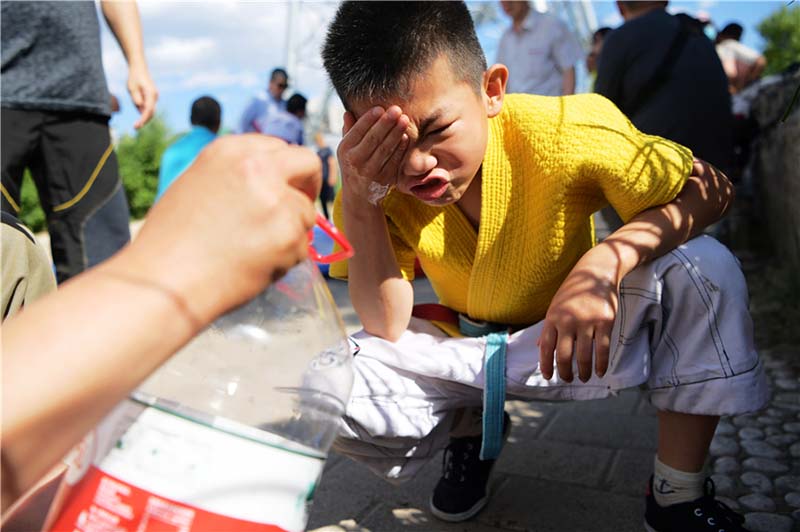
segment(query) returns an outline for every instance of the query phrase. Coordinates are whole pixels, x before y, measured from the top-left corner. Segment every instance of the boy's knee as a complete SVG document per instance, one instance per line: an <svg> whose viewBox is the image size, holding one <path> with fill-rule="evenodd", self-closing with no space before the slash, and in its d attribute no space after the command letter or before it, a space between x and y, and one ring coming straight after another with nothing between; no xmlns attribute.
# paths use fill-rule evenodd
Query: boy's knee
<svg viewBox="0 0 800 532"><path fill-rule="evenodd" d="M731 310L736 307L747 308L749 298L745 279L737 259L726 247L711 237L704 235L691 240L675 249L665 258L668 265L662 276L665 291L672 294L673 304L687 309L694 303L700 306L700 310L707 310L724 306Z"/></svg>

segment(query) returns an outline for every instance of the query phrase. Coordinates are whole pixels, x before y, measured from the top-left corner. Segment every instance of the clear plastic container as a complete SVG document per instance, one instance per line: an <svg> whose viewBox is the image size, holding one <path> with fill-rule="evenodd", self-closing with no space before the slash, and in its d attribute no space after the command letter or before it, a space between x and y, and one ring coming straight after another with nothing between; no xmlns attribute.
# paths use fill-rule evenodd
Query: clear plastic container
<svg viewBox="0 0 800 532"><path fill-rule="evenodd" d="M336 435L352 386L351 348L338 310L317 266L310 259L289 270L288 274L249 302L218 319L170 359L122 403L85 440L66 480L71 487L63 509L54 523L52 530L124 530L175 529L184 532L199 530L304 530L307 518L307 502L311 500L328 451Z"/></svg>
<svg viewBox="0 0 800 532"><path fill-rule="evenodd" d="M316 266L308 260L289 271L287 275L250 302L221 317L152 375L133 395L136 401L171 409L183 415L210 423L224 423L228 426L242 425L262 430L322 453L326 453L333 440L352 386L352 374L350 348L340 316L327 287Z"/></svg>

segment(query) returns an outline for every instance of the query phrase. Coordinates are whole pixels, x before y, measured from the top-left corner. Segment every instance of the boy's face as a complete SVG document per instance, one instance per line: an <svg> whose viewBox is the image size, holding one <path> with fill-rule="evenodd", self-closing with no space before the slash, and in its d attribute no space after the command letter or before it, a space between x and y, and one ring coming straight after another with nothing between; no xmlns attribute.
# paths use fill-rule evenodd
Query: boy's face
<svg viewBox="0 0 800 532"><path fill-rule="evenodd" d="M476 94L472 86L455 75L446 56L441 54L424 73L412 81L408 94L390 101L353 105L355 116L361 116L374 105L389 106L398 104L410 121L408 129L409 144L401 164L395 185L398 190L428 204L441 206L457 202L471 185L481 166L488 139L488 118L497 115L502 107L502 93L499 98L489 98L485 80L480 94ZM504 92L505 78L500 89Z"/></svg>

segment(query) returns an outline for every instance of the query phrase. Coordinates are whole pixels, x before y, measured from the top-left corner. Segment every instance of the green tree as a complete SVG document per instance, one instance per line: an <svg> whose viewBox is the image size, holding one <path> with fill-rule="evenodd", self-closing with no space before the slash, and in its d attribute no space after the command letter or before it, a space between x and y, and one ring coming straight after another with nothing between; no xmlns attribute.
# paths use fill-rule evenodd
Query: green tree
<svg viewBox="0 0 800 532"><path fill-rule="evenodd" d="M18 216L22 222L34 232L39 232L45 230L47 226L44 212L40 205L39 197L32 178L29 171L26 168L23 178L20 196L20 212Z"/></svg>
<svg viewBox="0 0 800 532"><path fill-rule="evenodd" d="M757 28L766 42L764 53L767 63L765 74L772 74L781 72L792 63L800 60L800 4L783 6L761 22Z"/></svg>
<svg viewBox="0 0 800 532"><path fill-rule="evenodd" d="M130 207L132 218L136 219L144 217L148 210L152 206L157 189L160 161L164 151L173 138L162 116L156 116L132 136L126 135L122 137L117 147L117 154L120 172Z"/></svg>

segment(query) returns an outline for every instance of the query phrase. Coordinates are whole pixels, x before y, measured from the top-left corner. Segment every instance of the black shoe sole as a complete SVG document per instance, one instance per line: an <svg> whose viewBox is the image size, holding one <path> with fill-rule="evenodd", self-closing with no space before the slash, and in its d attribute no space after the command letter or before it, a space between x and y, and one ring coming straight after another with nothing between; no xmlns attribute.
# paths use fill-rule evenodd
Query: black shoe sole
<svg viewBox="0 0 800 532"><path fill-rule="evenodd" d="M434 506L432 498L429 502L429 508L432 514L437 518L443 521L450 522L461 522L470 519L479 513L487 504L489 500L489 496L488 494L479 500L469 509L460 513L449 513L439 510Z"/></svg>

